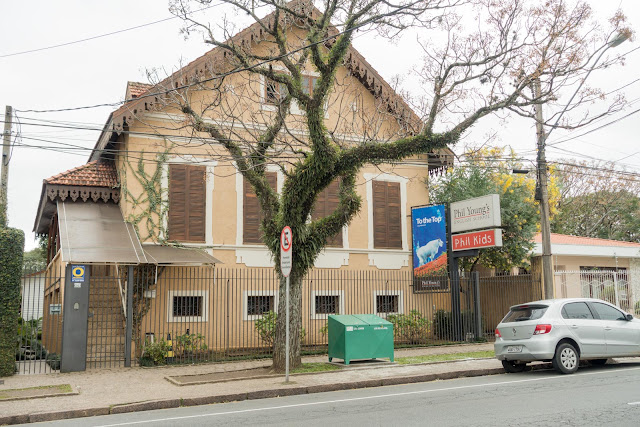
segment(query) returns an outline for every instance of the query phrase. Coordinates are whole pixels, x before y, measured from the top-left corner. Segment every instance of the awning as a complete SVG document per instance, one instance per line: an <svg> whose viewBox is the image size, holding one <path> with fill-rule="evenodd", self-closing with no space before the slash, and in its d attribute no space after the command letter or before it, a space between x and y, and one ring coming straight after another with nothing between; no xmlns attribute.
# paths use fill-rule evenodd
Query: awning
<svg viewBox="0 0 640 427"><path fill-rule="evenodd" d="M219 260L199 249L175 247L151 244L141 245L136 232L132 225L124 221L119 206L111 203L71 202L58 202L59 228L61 243L61 251L62 261L70 263L135 265L140 264L147 264L189 266L221 264Z"/></svg>
<svg viewBox="0 0 640 427"><path fill-rule="evenodd" d="M132 225L124 221L118 205L110 203L70 202L64 202L58 201L59 226L62 261L74 263L99 263L140 264L148 262L136 233Z"/></svg>
<svg viewBox="0 0 640 427"><path fill-rule="evenodd" d="M214 264L221 264L221 261L201 250L192 248L186 248L148 244L144 244L143 249L149 264L165 265L188 266Z"/></svg>

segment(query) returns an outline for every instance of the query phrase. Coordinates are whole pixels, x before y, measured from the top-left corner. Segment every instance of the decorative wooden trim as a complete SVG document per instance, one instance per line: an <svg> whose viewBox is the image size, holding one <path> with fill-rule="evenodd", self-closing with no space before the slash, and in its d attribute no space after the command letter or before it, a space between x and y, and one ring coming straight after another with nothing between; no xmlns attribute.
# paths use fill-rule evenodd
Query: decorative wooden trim
<svg viewBox="0 0 640 427"><path fill-rule="evenodd" d="M115 203L118 203L120 199L120 193L119 189L103 187L73 186L61 185L55 185L47 184L46 189L46 196L52 201L58 199L64 202L68 198L75 202L80 198L81 200L85 202L90 199L97 203L100 200L106 203L111 200Z"/></svg>

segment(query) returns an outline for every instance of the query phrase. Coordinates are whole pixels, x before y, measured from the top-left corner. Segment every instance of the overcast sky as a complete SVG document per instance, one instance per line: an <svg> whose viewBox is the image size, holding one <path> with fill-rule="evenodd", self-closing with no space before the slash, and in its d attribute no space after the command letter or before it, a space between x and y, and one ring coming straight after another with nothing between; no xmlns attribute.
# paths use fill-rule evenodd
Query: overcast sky
<svg viewBox="0 0 640 427"><path fill-rule="evenodd" d="M179 64L193 60L210 49L197 36L186 40L180 35L180 20L170 18L167 2L159 0L112 0L108 1L64 0L11 1L1 0L0 8L0 104L13 106L22 125L14 124L13 132L22 134L12 151L9 182L9 225L25 230L27 251L37 245L32 231L43 179L85 163L109 114L116 107L108 106L52 113L36 113L27 110L63 109L123 101L127 81L146 81L145 69L162 68L171 73ZM625 68L593 72L588 84L610 91L621 88L630 104L626 110L606 118L586 128L571 132L555 131L548 142L568 140L548 149L547 156L551 160L570 159L587 160L591 157L613 161L633 172L640 173L640 147L638 140L640 114L633 114L640 104L640 52L637 42L627 42L616 48L616 53L628 53ZM394 75L407 73L415 57L414 50L406 51L408 43L388 44L368 33L357 37L354 45L387 81ZM508 123L489 121L475 129L455 151L460 152L464 144L474 145L481 142L485 134L496 130L498 143L512 146L517 153L528 159L534 159L536 139L533 123L511 119ZM619 7L626 13L633 30L640 31L640 3L635 0L590 0L591 5L603 22ZM43 125L69 121L85 130L24 125L35 121ZM203 12L209 22L219 23L224 12L219 6ZM61 143L85 148L60 152Z"/></svg>

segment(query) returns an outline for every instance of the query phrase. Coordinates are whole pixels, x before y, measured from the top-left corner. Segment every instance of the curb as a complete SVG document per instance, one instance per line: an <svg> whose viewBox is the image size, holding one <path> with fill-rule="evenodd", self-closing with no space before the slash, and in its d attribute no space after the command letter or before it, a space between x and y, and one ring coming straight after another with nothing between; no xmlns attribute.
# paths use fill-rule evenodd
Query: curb
<svg viewBox="0 0 640 427"><path fill-rule="evenodd" d="M74 410L6 416L0 416L0 425L7 425L40 422L54 421L66 419L125 413L163 409L196 406L237 401L252 400L308 394L405 384L468 377L484 376L504 373L503 368L486 368L471 370L450 372L438 374L427 374L358 381L347 383L334 383L301 387L268 389L244 393L186 398L179 398L139 402L117 405L110 407L101 407L78 410ZM535 370L547 368L546 363L530 367Z"/></svg>

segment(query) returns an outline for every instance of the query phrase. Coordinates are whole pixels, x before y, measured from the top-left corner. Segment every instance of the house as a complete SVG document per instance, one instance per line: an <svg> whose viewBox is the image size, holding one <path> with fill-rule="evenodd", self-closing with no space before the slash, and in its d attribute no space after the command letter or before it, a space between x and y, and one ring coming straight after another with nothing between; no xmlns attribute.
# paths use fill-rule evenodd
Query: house
<svg viewBox="0 0 640 427"><path fill-rule="evenodd" d="M172 97L189 96L192 104L206 106L203 120L217 123L230 138L249 140L266 129L265 120L277 113L277 105L281 90L276 83L246 71L228 74L222 82L210 77L229 69L224 50L216 48L154 85L129 82L126 89L126 103L111 114L86 164L44 180L35 230L39 234L48 236L49 265L45 293L43 334L49 348L63 353L67 341L74 340L68 348L88 347L86 358L81 353L67 370L81 369L85 361L130 361L132 354L140 356L143 347L173 336L177 352L245 346L259 347L268 342L254 324L270 311L277 311L278 283L273 277L274 260L260 238L260 208L255 193L222 146L185 126L186 116L172 102ZM425 181L429 174L450 166L453 154L447 149L398 163L365 166L357 177L357 188L363 203L360 215L330 240L315 264L317 270L349 273L387 271L411 274L410 207L428 203L428 190ZM335 78L338 82L326 105L325 124L339 144L361 144L372 138L383 141L412 133L421 121L356 49L351 47ZM328 313L345 313L347 291L333 287L325 274L307 294L302 316L315 323L307 328L308 340L319 338ZM405 312L414 297L409 280L392 292L382 278L379 285L372 281L353 304L354 310L385 314ZM282 143L290 147L275 155L273 163L266 166L271 187L281 193L286 171L279 166L305 151L304 113L293 104ZM319 195L312 216L324 217L337 206L338 183L332 183ZM259 51L269 46L257 22L231 39ZM303 85L311 94L319 74L310 66L305 66ZM89 322L86 342L71 329L72 322ZM223 264L226 273L210 267ZM302 29L292 26L289 31L299 33ZM60 321L74 315L73 321Z"/></svg>
<svg viewBox="0 0 640 427"><path fill-rule="evenodd" d="M601 298L611 302L630 312L637 310L640 315L640 243L585 237L574 236L551 233L551 246L552 260L555 272L554 283L556 297L588 297ZM533 251L534 262L542 256L542 242L540 232L534 238L535 245Z"/></svg>

